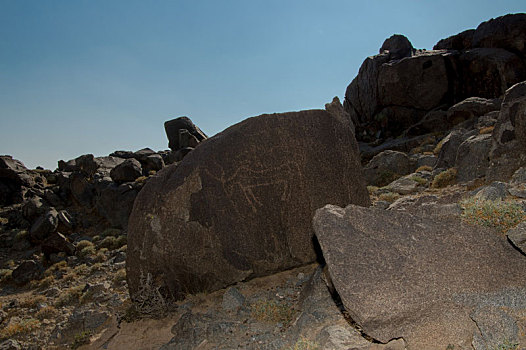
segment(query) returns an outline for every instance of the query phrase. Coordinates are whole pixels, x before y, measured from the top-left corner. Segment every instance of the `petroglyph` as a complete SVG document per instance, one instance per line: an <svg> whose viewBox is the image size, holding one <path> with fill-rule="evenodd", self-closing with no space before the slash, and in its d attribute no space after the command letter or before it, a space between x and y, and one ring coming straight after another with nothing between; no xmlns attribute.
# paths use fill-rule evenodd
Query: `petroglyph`
<svg viewBox="0 0 526 350"><path fill-rule="evenodd" d="M240 189L245 197L246 201L255 214L259 207L263 206L262 202L257 197L255 191L258 187L267 186L278 187L280 192L279 201L289 201L291 194L291 188L290 184L292 179L296 181L302 178L300 167L296 162L287 162L279 166L262 169L254 169L247 166L241 166L235 171L233 175L227 178L222 175L221 178L213 177L217 180L221 182L224 190L228 197L232 197L235 190Z"/></svg>

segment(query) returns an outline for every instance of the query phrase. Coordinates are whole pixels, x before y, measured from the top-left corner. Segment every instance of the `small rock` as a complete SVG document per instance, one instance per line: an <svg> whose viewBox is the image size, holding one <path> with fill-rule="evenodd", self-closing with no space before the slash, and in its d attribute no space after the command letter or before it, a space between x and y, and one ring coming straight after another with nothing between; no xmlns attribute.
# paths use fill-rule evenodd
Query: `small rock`
<svg viewBox="0 0 526 350"><path fill-rule="evenodd" d="M525 254L526 254L526 222L522 222L519 224L514 228L510 229L507 233L507 235L508 239L512 242L514 246L520 250Z"/></svg>
<svg viewBox="0 0 526 350"><path fill-rule="evenodd" d="M23 285L29 282L40 278L44 270L43 266L39 263L33 260L29 260L21 263L12 273L12 277L14 282L19 285Z"/></svg>
<svg viewBox="0 0 526 350"><path fill-rule="evenodd" d="M75 252L75 247L65 236L58 232L54 232L47 237L42 243L41 246L42 251L47 258L49 258L51 254L56 253L64 252L68 255L73 255Z"/></svg>
<svg viewBox="0 0 526 350"><path fill-rule="evenodd" d="M110 175L112 180L117 183L129 182L133 181L142 175L142 167L140 162L135 159L131 158L124 161L124 162L118 165L110 171Z"/></svg>
<svg viewBox="0 0 526 350"><path fill-rule="evenodd" d="M58 224L58 213L55 209L51 208L51 209L37 219L37 220L32 226L30 230L30 236L33 241L40 241L44 239L51 233L56 231Z"/></svg>
<svg viewBox="0 0 526 350"><path fill-rule="evenodd" d="M148 173L151 171L158 171L162 169L165 165L161 155L157 154L153 154L146 157L145 161L143 163L143 167L146 173Z"/></svg>
<svg viewBox="0 0 526 350"><path fill-rule="evenodd" d="M508 195L507 184L500 182L494 182L490 185L482 188L478 190L474 197L478 199L496 201L494 200L504 199Z"/></svg>
<svg viewBox="0 0 526 350"><path fill-rule="evenodd" d="M246 300L244 296L238 289L234 287L229 287L226 291L223 296L222 303L222 308L226 310L231 311L236 310L243 306Z"/></svg>
<svg viewBox="0 0 526 350"><path fill-rule="evenodd" d="M408 177L405 177L398 179L390 183L387 187L393 192L403 195L409 194L417 192L419 187L419 183L412 179Z"/></svg>
<svg viewBox="0 0 526 350"><path fill-rule="evenodd" d="M514 173L510 182L512 184L526 184L526 167L521 167Z"/></svg>

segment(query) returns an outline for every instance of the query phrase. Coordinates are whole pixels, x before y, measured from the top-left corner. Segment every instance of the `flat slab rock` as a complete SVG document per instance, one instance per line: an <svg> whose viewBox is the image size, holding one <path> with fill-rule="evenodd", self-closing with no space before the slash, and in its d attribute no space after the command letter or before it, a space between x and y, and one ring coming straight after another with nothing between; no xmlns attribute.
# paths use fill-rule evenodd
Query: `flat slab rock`
<svg viewBox="0 0 526 350"><path fill-rule="evenodd" d="M328 266L329 273L347 311L368 335L382 342L403 338L409 349L446 349L450 344L456 349L494 349L503 341L518 341L517 324L504 334L507 339L500 339L488 333L479 316L481 312L504 316L492 321L496 323L509 322L509 318L526 311L526 258L506 241L491 230L462 223L457 219L441 219L423 218L399 211L387 211L350 205L344 209L330 204L317 211L314 220L314 228Z"/></svg>

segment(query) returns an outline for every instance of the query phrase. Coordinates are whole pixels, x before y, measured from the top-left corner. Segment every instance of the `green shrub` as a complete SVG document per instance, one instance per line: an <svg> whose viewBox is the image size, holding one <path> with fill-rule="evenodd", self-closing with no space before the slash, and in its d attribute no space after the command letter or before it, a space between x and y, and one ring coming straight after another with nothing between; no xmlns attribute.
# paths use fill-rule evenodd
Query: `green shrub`
<svg viewBox="0 0 526 350"><path fill-rule="evenodd" d="M96 250L94 246L92 245L93 246L89 246L85 247L79 251L77 252L78 257L83 258L96 254Z"/></svg>
<svg viewBox="0 0 526 350"><path fill-rule="evenodd" d="M462 218L467 222L493 228L502 233L504 233L511 228L526 220L526 213L520 204L513 202L508 202L500 200L495 201L472 198L460 202L463 209Z"/></svg>
<svg viewBox="0 0 526 350"><path fill-rule="evenodd" d="M449 169L444 171L436 175L432 182L432 183L431 187L436 188L442 188L453 184L456 183L457 170L455 168L451 168Z"/></svg>
<svg viewBox="0 0 526 350"><path fill-rule="evenodd" d="M427 180L419 176L415 175L412 175L410 179L416 182L420 185L425 186L428 182Z"/></svg>

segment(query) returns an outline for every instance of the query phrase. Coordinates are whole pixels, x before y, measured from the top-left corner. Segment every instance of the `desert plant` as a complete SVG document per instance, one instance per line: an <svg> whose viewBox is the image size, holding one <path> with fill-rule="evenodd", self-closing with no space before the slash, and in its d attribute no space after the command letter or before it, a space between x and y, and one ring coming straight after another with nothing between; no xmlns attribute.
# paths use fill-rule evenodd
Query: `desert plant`
<svg viewBox="0 0 526 350"><path fill-rule="evenodd" d="M25 319L15 323L11 323L1 330L0 331L0 340L4 340L7 339L12 338L19 335L27 334L36 329L40 328L40 322L35 319L31 318L29 319Z"/></svg>
<svg viewBox="0 0 526 350"><path fill-rule="evenodd" d="M428 182L428 181L420 176L414 175L410 177L410 179L416 182L420 185L425 186Z"/></svg>
<svg viewBox="0 0 526 350"><path fill-rule="evenodd" d="M463 210L462 217L467 223L477 224L493 228L502 233L504 233L526 219L526 213L522 207L518 203L499 200L493 201L489 200L479 199L472 197L460 203Z"/></svg>
<svg viewBox="0 0 526 350"><path fill-rule="evenodd" d="M102 239L103 238L111 236L113 237L117 237L121 235L122 235L122 230L114 228L107 228L109 229L105 229L101 234Z"/></svg>
<svg viewBox="0 0 526 350"><path fill-rule="evenodd" d="M433 151L434 154L437 155L439 154L442 148L442 147L446 140L446 138L443 138L436 146Z"/></svg>
<svg viewBox="0 0 526 350"><path fill-rule="evenodd" d="M317 343L313 342L302 336L292 347L289 347L285 350L317 350L319 349L319 345Z"/></svg>
<svg viewBox="0 0 526 350"><path fill-rule="evenodd" d="M90 342L90 338L92 334L90 331L82 331L74 336L74 338L73 342L69 348L74 350L78 348L83 345L91 343Z"/></svg>
<svg viewBox="0 0 526 350"><path fill-rule="evenodd" d="M442 188L453 184L456 182L457 170L454 168L450 168L436 175L432 182L431 187L436 188Z"/></svg>
<svg viewBox="0 0 526 350"><path fill-rule="evenodd" d="M113 250L117 248L117 238L113 236L107 236L109 237L105 237L102 241L101 240L98 244L99 247L106 248L110 250Z"/></svg>
<svg viewBox="0 0 526 350"><path fill-rule="evenodd" d="M261 299L257 301L251 305L251 313L252 317L260 321L272 323L281 323L285 326L287 326L292 322L295 311L291 305L285 302L278 302L274 300Z"/></svg>
<svg viewBox="0 0 526 350"><path fill-rule="evenodd" d="M41 320L41 321L45 319L51 319L56 316L57 312L58 312L56 308L52 306L46 306L42 308L35 314L35 315L37 319Z"/></svg>
<svg viewBox="0 0 526 350"><path fill-rule="evenodd" d="M367 186L368 193L371 195L373 195L379 188L376 186L368 185L370 186Z"/></svg>
<svg viewBox="0 0 526 350"><path fill-rule="evenodd" d="M421 165L423 166L418 167L415 172L426 171L427 171L431 172L433 168L431 166L425 165Z"/></svg>
<svg viewBox="0 0 526 350"><path fill-rule="evenodd" d="M95 245L90 241L86 240L82 240L77 243L76 248L77 251L80 251L87 247L92 247Z"/></svg>
<svg viewBox="0 0 526 350"><path fill-rule="evenodd" d="M10 269L0 269L0 282L1 284L10 282L12 278L12 270Z"/></svg>
<svg viewBox="0 0 526 350"><path fill-rule="evenodd" d="M96 250L94 246L93 245L91 246L87 246L82 249L77 253L78 257L83 258L94 255L96 254Z"/></svg>
<svg viewBox="0 0 526 350"><path fill-rule="evenodd" d="M85 288L85 284L84 284L70 288L63 293L57 300L54 304L58 307L77 304L79 300L82 295Z"/></svg>
<svg viewBox="0 0 526 350"><path fill-rule="evenodd" d="M392 203L401 197L400 196L398 193L391 192L387 192L389 193L382 193L379 197L380 200L390 202L388 203Z"/></svg>
<svg viewBox="0 0 526 350"><path fill-rule="evenodd" d="M45 303L47 300L45 296L41 295L35 295L23 300L20 304L21 306L27 308L34 308L37 304L41 303Z"/></svg>
<svg viewBox="0 0 526 350"><path fill-rule="evenodd" d="M482 128L479 130L479 134L489 134L493 132L494 128L494 126L490 126Z"/></svg>
<svg viewBox="0 0 526 350"><path fill-rule="evenodd" d="M113 278L113 282L117 284L118 283L122 281L126 280L126 271L123 267L122 269L119 269L115 274Z"/></svg>

